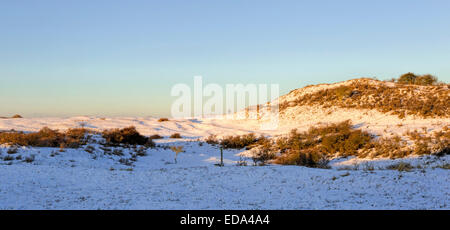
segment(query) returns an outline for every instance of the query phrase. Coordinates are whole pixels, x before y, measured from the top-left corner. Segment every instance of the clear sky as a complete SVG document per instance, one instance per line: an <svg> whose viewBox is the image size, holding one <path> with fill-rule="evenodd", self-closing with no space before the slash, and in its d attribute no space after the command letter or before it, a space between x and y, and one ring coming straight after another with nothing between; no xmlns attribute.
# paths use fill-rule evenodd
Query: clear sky
<svg viewBox="0 0 450 230"><path fill-rule="evenodd" d="M76 0L70 1L50 0L0 0L0 116L9 116L17 113L26 116L61 116L84 115L125 116L161 116L170 114L170 104L175 98L170 97L170 88L177 83L192 84L193 76L202 75L206 83L280 83L281 94L309 84L328 83L360 77L376 77L380 79L389 79L409 71L421 74L432 73L445 82L450 82L450 1L417 0L347 1L289 1L209 0L119 1Z"/></svg>

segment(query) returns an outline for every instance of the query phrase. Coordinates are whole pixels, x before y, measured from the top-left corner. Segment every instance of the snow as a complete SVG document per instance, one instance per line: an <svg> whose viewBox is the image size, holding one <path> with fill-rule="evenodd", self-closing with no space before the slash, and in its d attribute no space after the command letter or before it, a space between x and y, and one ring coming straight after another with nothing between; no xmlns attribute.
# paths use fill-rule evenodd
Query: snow
<svg viewBox="0 0 450 230"><path fill-rule="evenodd" d="M255 166L245 150L224 150L224 167L214 166L220 159L220 150L215 146L200 142L210 135L225 136L251 133L273 136L286 135L293 127L301 131L321 122L337 122L350 119L356 127L381 136L403 135L407 131L419 130L425 126L430 134L450 125L450 118L425 119L410 117L403 119L376 111L305 106L289 107L280 114L280 124L276 130L260 130L263 120L210 118L172 119L163 123L154 117L118 117L112 118L92 117L0 119L0 130L37 131L46 126L53 129L64 130L71 128L84 127L100 131L107 129L134 126L144 135L158 134L166 137L156 141L160 147L146 150L146 156L139 156L136 161L124 166L120 159L130 159L133 149L122 149L124 156L105 155L99 144L90 143L95 149L92 154L84 151L84 147L79 149L66 149L61 153L58 148L20 148L17 154L7 153L8 146L0 145L0 205L0 209L450 209L450 181L449 170L440 167L449 163L450 157L414 156L398 160L382 159L339 158L330 161L331 169L319 169L296 166L269 165L265 166ZM299 89L279 98L280 101L288 101L302 94L350 83L350 81L330 85L326 84ZM410 163L415 168L408 172L388 170L388 166L400 162ZM183 146L184 150L174 163L175 154L166 146ZM172 133L181 133L182 139L167 139ZM236 166L239 160L246 160L249 166ZM23 162L24 158L34 156L35 160L30 163ZM1 160L8 155L14 156L12 161ZM14 159L21 155L22 159Z"/></svg>
<svg viewBox="0 0 450 230"><path fill-rule="evenodd" d="M123 149L124 156L110 156L103 154L98 144L89 144L96 149L92 154L79 149L66 149L64 153L55 148L20 148L18 153L12 155L35 156L35 162L27 163L18 160L8 161L0 161L0 209L448 209L450 202L450 179L448 170L435 167L450 162L450 157L427 157L403 159L395 161L385 160L370 161L375 165L375 170L342 170L341 166L363 164L356 159L338 159L331 162L332 169L318 169L295 166L270 165L266 166L253 166L252 159L245 159L249 166L237 166L240 150L224 150L224 167L214 166L220 160L220 151L218 147L188 139L161 139L156 142L161 147L147 150L147 156L138 157L137 161L129 166L118 163L120 158L129 158L131 149ZM387 170L385 166L398 161L414 162L424 166L424 170L415 169L409 172ZM178 154L178 163L174 164L174 153L169 149L161 146L180 146L184 147L185 152ZM2 146L2 156L7 155L6 146Z"/></svg>

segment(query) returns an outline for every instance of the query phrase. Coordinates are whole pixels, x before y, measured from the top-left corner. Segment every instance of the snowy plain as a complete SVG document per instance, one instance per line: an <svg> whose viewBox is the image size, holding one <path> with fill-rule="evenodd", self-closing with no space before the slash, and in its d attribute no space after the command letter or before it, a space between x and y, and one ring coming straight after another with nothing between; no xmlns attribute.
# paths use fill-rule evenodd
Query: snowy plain
<svg viewBox="0 0 450 230"><path fill-rule="evenodd" d="M199 141L211 134L233 135L251 132L274 135L289 131L286 127L270 132L258 130L259 124L254 121L237 121L207 119L203 120L189 119L172 120L168 122L157 122L157 118L119 118L75 117L64 118L0 119L0 130L36 131L45 126L61 130L83 126L99 130L110 128L120 128L133 125L144 135L159 134L167 138L155 140L160 147L146 150L147 155L138 157L136 161L126 165L119 162L120 158L130 157L131 150L123 149L124 156L105 155L98 145L93 144L94 150L91 154L82 149L66 149L61 153L58 149L21 147L14 156L20 155L22 159L32 155L36 158L30 164L20 160L0 161L0 209L449 209L450 201L450 177L449 170L438 167L449 163L450 157L412 157L397 160L381 159L372 160L351 158L345 159L336 159L330 162L332 169L321 169L279 165L253 166L252 160L240 157L241 150L224 150L224 167L214 166L220 159L220 148ZM400 162L408 162L422 168L402 172L394 170L388 170L386 166ZM179 154L176 165L174 161L174 153L166 146L178 146L183 145L185 152ZM174 132L182 133L183 139L172 139L166 137ZM8 146L2 145L0 149L2 157L7 155ZM248 166L236 166L239 160L245 160Z"/></svg>

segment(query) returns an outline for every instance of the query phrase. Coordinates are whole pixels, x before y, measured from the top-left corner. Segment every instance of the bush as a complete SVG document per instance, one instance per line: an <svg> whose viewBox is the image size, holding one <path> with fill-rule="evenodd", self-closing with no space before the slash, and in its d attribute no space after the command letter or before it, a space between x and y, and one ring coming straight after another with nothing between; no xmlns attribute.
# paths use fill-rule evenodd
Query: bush
<svg viewBox="0 0 450 230"><path fill-rule="evenodd" d="M7 154L14 154L18 153L18 148L16 147L12 147L7 150Z"/></svg>
<svg viewBox="0 0 450 230"><path fill-rule="evenodd" d="M438 81L438 79L434 76L430 74L420 75L416 75L413 73L409 72L400 76L397 82L403 84L411 84L428 86L431 85L435 85Z"/></svg>
<svg viewBox="0 0 450 230"><path fill-rule="evenodd" d="M126 128L120 129L105 130L102 134L103 137L107 143L107 144L116 145L120 144L141 145L145 145L153 147L154 143L151 139L146 137L142 135L137 131L135 127L131 126Z"/></svg>
<svg viewBox="0 0 450 230"><path fill-rule="evenodd" d="M219 139L218 141L215 135L212 135L208 136L205 140L206 143L213 145L220 144L220 143Z"/></svg>
<svg viewBox="0 0 450 230"><path fill-rule="evenodd" d="M163 137L157 134L153 134L155 135L151 135L149 138L153 140L154 139L163 139Z"/></svg>
<svg viewBox="0 0 450 230"><path fill-rule="evenodd" d="M167 118L161 118L157 120L159 121L157 122L165 122L170 120Z"/></svg>
<svg viewBox="0 0 450 230"><path fill-rule="evenodd" d="M328 161L326 157L326 154L322 154L320 151L315 151L312 149L308 150L304 150L300 151L291 150L277 158L274 162L278 164L289 165L296 165L317 168L328 168Z"/></svg>
<svg viewBox="0 0 450 230"><path fill-rule="evenodd" d="M15 157L11 156L8 155L4 157L3 160L6 161L11 161L15 159L13 158Z"/></svg>
<svg viewBox="0 0 450 230"><path fill-rule="evenodd" d="M21 116L22 115L16 114L15 115L10 118L12 118L16 119L20 118L24 118Z"/></svg>
<svg viewBox="0 0 450 230"><path fill-rule="evenodd" d="M413 73L409 72L407 73L402 75L398 78L397 82L403 84L414 84L417 77L418 76Z"/></svg>
<svg viewBox="0 0 450 230"><path fill-rule="evenodd" d="M22 146L45 147L57 147L64 146L70 148L77 148L82 145L84 145L87 141L85 134L88 131L84 129L71 129L64 133L44 127L40 131L33 133L13 132L15 131L8 132L4 132L0 133L0 144L9 144Z"/></svg>
<svg viewBox="0 0 450 230"><path fill-rule="evenodd" d="M428 74L420 76L415 79L414 84L418 85L422 85L426 86L429 85L433 85L437 83L438 81L438 80L435 76Z"/></svg>
<svg viewBox="0 0 450 230"><path fill-rule="evenodd" d="M268 162L276 157L276 155L272 152L270 148L267 148L263 147L259 149L258 150L252 157L252 161L253 160L255 166L258 165L262 166L267 164Z"/></svg>
<svg viewBox="0 0 450 230"><path fill-rule="evenodd" d="M276 148L281 154L276 158L275 163L293 165L300 165L310 167L328 168L328 158L339 154L342 156L358 155L364 148L368 148L372 144L373 138L369 133L359 130L354 129L349 121L345 121L343 122L313 127L311 127L308 131L300 133L293 129L288 137L279 138L276 142Z"/></svg>
<svg viewBox="0 0 450 230"><path fill-rule="evenodd" d="M35 157L36 156L32 155L27 157L24 159L24 162L28 163L32 163L35 159Z"/></svg>
<svg viewBox="0 0 450 230"><path fill-rule="evenodd" d="M239 136L240 135L234 136L229 136L225 137L220 141L220 145L224 148L240 149L245 148L250 148L252 147L259 142L261 142L266 138L262 137L258 138L252 133L248 134L247 134Z"/></svg>
<svg viewBox="0 0 450 230"><path fill-rule="evenodd" d="M170 138L182 138L180 134L179 133L175 133L171 135Z"/></svg>
<svg viewBox="0 0 450 230"><path fill-rule="evenodd" d="M404 171L410 171L414 168L413 167L411 164L403 162L399 162L399 163L387 166L387 169L393 170Z"/></svg>
<svg viewBox="0 0 450 230"><path fill-rule="evenodd" d="M359 130L355 130L353 131L334 133L329 134L323 137L322 145L326 152L335 153L339 152L345 156L352 155L356 155L358 150L366 146L372 139L371 135L366 132Z"/></svg>

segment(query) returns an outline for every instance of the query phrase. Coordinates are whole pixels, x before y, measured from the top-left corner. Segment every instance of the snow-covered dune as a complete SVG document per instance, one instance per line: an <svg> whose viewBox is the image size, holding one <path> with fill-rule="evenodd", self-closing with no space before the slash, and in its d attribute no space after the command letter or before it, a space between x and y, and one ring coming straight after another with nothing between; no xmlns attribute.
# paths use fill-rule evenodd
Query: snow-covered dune
<svg viewBox="0 0 450 230"><path fill-rule="evenodd" d="M397 160L386 159L334 158L329 162L330 169L325 169L277 165L254 166L251 157L246 158L243 150L223 150L225 167L214 166L220 161L220 148L197 140L213 135L222 136L252 133L274 136L287 134L291 129L305 130L314 125L351 120L355 127L380 136L404 135L406 131L421 130L431 134L450 125L450 116L425 117L407 115L403 117L374 109L346 108L335 106L324 107L316 104L298 105L296 101L299 97L324 90L354 84L356 80L339 83L311 86L295 90L277 99L282 103L294 103L280 110L278 127L272 130L260 129L266 119L239 119L213 118L171 119L163 122L154 117L93 117L0 119L0 130L11 130L33 132L45 127L61 130L83 127L100 131L107 129L135 126L140 133L147 136L158 134L166 138L155 140L157 147L143 150L144 154L137 156L137 148L110 146L97 141L92 141L78 149L68 149L33 147L21 147L12 152L9 145L0 145L0 209L448 209L450 204L450 178L449 169L450 156L410 156ZM369 84L396 87L393 83L362 79ZM182 146L184 151L174 160L175 155L170 146ZM181 133L182 139L167 138L174 133ZM400 164L409 166L406 170L390 167ZM253 106L239 113L256 112Z"/></svg>

